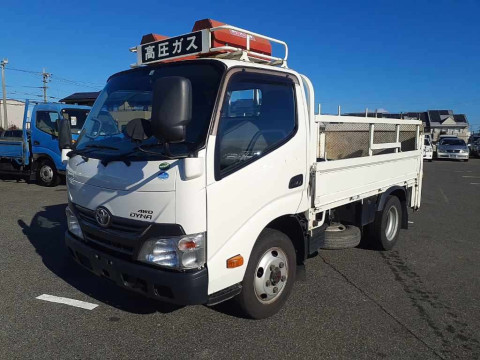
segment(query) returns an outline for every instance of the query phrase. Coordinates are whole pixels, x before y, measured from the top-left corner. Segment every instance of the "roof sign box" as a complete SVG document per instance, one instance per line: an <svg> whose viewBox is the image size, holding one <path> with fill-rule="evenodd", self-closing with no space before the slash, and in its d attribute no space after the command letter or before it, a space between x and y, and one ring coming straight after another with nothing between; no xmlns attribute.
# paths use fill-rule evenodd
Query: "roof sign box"
<svg viewBox="0 0 480 360"><path fill-rule="evenodd" d="M272 47L270 42L266 39L249 34L249 35L236 29L222 29L211 33L211 48L217 48L225 46L231 46L240 48L246 50L246 39L249 38L250 50L262 54L271 56L272 52ZM194 31L219 27L226 25L225 23L210 19L205 19L196 21L192 30Z"/></svg>
<svg viewBox="0 0 480 360"><path fill-rule="evenodd" d="M249 61L265 62L274 65L281 65L286 67L286 62L288 54L288 48L285 42L271 38L209 19L204 19L196 22L191 33L169 38L161 35L153 34L144 35L140 45L130 50L137 53L137 62L134 66L146 65L161 62L166 62L203 57L228 57L239 56L242 60ZM272 49L271 42L278 43L285 47L285 56L281 58L272 56Z"/></svg>

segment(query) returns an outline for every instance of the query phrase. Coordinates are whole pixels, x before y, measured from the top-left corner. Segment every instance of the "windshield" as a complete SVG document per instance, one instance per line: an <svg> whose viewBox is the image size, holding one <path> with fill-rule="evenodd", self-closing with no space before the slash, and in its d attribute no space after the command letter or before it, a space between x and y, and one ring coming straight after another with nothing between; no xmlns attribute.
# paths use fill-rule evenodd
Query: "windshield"
<svg viewBox="0 0 480 360"><path fill-rule="evenodd" d="M181 76L190 80L192 87L192 118L186 129L185 141L181 143L169 144L169 151L172 156L178 156L195 151L204 146L223 70L223 66L219 63L197 61L191 62L174 63L153 67L144 67L124 72L113 76L97 99L86 121L78 140L77 151L88 149L88 156L97 158L127 155L137 160L157 158L162 158L163 146L154 136L142 141L134 142L125 135L125 128L130 121L136 119L142 119L150 121L152 108L152 86L158 78L172 76ZM152 151L142 152L138 147L147 147Z"/></svg>
<svg viewBox="0 0 480 360"><path fill-rule="evenodd" d="M465 146L465 142L463 140L459 139L446 139L442 140L442 145L450 145Z"/></svg>
<svg viewBox="0 0 480 360"><path fill-rule="evenodd" d="M61 110L61 115L62 113L63 118L70 121L71 131L72 134L79 134L81 130L90 111L89 109L81 109L67 108Z"/></svg>

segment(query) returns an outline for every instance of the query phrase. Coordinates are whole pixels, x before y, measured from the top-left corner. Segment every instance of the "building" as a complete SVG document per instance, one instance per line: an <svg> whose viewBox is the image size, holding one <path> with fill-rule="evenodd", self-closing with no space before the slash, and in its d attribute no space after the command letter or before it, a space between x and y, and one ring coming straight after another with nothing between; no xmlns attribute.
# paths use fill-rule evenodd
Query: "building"
<svg viewBox="0 0 480 360"><path fill-rule="evenodd" d="M425 132L432 134L433 141L437 141L440 135L454 135L466 141L466 143L470 135L468 119L465 114L456 114L451 110L429 110L421 112L387 113L383 112L382 113L368 112L368 117L388 118L407 119L415 119L422 120L424 126ZM345 115L365 117L365 112L361 113L350 113Z"/></svg>
<svg viewBox="0 0 480 360"><path fill-rule="evenodd" d="M69 95L59 101L67 104L71 104L82 105L92 106L98 96L100 92L80 92Z"/></svg>
<svg viewBox="0 0 480 360"><path fill-rule="evenodd" d="M7 129L15 127L20 129L22 128L24 112L25 102L13 99L6 99L7 109L7 116L8 122ZM5 128L4 120L3 105L3 101L0 97L0 127Z"/></svg>
<svg viewBox="0 0 480 360"><path fill-rule="evenodd" d="M469 129L469 125L465 114L454 114L452 110L428 110L428 116L429 121L428 128L429 132L433 135L433 139L436 140L441 134L455 135L460 138L467 142L470 135Z"/></svg>

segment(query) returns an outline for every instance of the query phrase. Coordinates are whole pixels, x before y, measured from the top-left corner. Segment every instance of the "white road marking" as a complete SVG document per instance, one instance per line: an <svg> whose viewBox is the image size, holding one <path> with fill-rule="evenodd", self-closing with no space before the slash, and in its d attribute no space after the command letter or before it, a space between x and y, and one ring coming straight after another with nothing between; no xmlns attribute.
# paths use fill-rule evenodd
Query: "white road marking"
<svg viewBox="0 0 480 360"><path fill-rule="evenodd" d="M480 183L469 183L472 185L480 185Z"/></svg>
<svg viewBox="0 0 480 360"><path fill-rule="evenodd" d="M59 297L51 295L45 294L38 296L36 299L47 301L51 302L64 304L89 310L92 310L98 306L97 304L90 303L63 297Z"/></svg>
<svg viewBox="0 0 480 360"><path fill-rule="evenodd" d="M480 176L466 175L461 177L466 178L479 178L480 180Z"/></svg>
<svg viewBox="0 0 480 360"><path fill-rule="evenodd" d="M412 221L408 221L409 224L414 224L414 222Z"/></svg>

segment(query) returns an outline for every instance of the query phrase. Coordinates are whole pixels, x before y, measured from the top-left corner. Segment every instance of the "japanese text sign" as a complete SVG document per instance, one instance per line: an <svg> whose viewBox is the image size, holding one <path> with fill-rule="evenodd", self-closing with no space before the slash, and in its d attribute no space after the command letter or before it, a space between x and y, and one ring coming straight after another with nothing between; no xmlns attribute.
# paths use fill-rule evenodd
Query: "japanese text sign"
<svg viewBox="0 0 480 360"><path fill-rule="evenodd" d="M180 36L141 45L141 60L143 64L189 55L197 54L202 52L202 31L198 31Z"/></svg>

